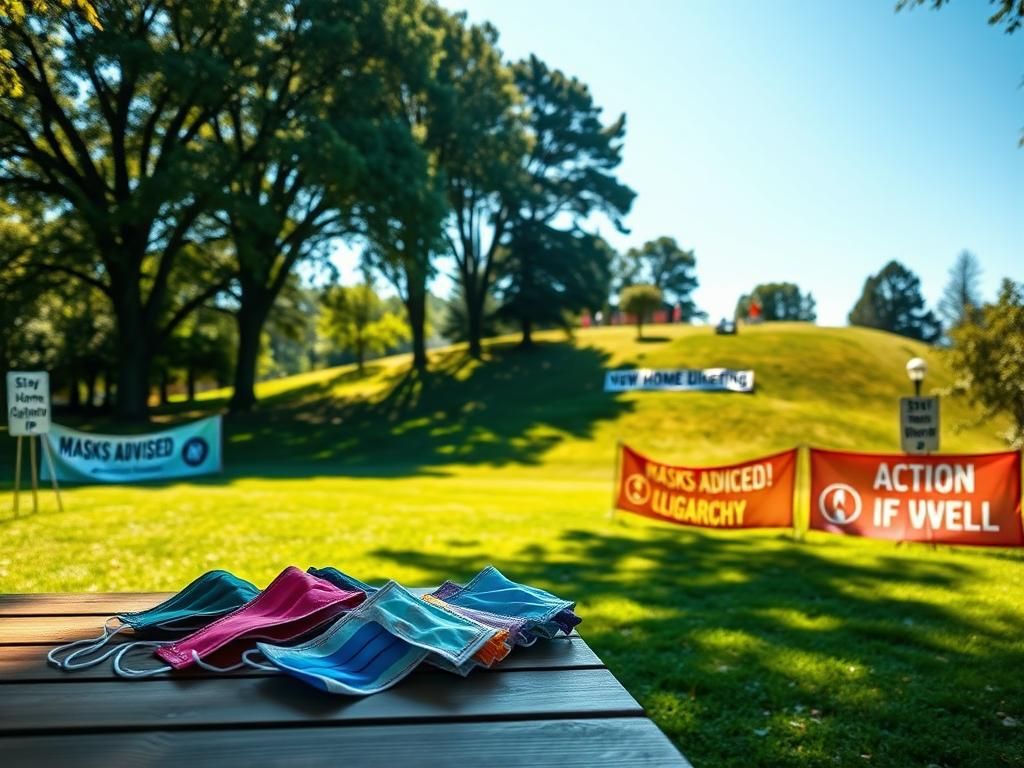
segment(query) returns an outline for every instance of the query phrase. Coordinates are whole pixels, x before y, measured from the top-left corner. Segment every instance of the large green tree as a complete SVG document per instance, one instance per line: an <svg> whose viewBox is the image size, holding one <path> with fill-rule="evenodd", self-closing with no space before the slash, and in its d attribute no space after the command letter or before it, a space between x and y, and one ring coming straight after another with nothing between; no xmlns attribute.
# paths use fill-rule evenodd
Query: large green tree
<svg viewBox="0 0 1024 768"><path fill-rule="evenodd" d="M661 291L657 286L650 284L638 284L625 287L620 294L619 306L622 311L634 316L637 327L637 339L642 338L642 331L643 323L649 315L661 306L664 297Z"/></svg>
<svg viewBox="0 0 1024 768"><path fill-rule="evenodd" d="M954 264L950 269L948 281L938 305L938 314L945 322L947 329L953 329L970 320L972 315L982 305L979 286L981 269L977 259L970 251L964 250L958 255Z"/></svg>
<svg viewBox="0 0 1024 768"><path fill-rule="evenodd" d="M448 16L436 77L435 108L430 112L430 144L445 180L445 191L450 209L443 230L446 253L453 259L465 306L469 352L475 357L481 356L485 306L497 275L497 261L508 234L513 214L506 201L515 193L521 177L521 161L527 150L519 97L511 70L503 62L497 46L498 31L490 24L468 25L464 13Z"/></svg>
<svg viewBox="0 0 1024 768"><path fill-rule="evenodd" d="M170 292L169 285L185 248L204 237L198 224L237 167L202 149L201 134L251 81L262 38L271 33L275 3L260 0L242 5L222 0L138 3L133 0L110 0L98 8L102 30L75 12L30 14L24 24L0 15L0 31L24 93L20 98L0 97L0 188L7 193L31 193L46 201L48 212L80 222L84 234L81 251L64 252L44 266L92 284L109 297L117 327L117 410L123 418L145 418L152 357L179 321L226 287L220 280L194 284L191 290Z"/></svg>
<svg viewBox="0 0 1024 768"><path fill-rule="evenodd" d="M798 285L790 282L781 282L777 283L763 283L756 286L749 294L745 294L738 300L735 312L735 317L746 317L752 301L756 300L762 309L762 319L766 321L795 321L814 322L816 318L815 301L811 292L802 293Z"/></svg>
<svg viewBox="0 0 1024 768"><path fill-rule="evenodd" d="M402 135L388 142L388 153L382 157L387 169L372 176L365 190L369 198L361 208L367 246L363 256L395 289L405 308L412 341L413 366L420 371L427 368L428 285L436 273L435 255L446 248L441 233L442 222L449 210L440 157L450 125L437 112L451 107L451 86L437 78L442 40L450 30L459 28L459 21L433 3L424 3L410 23L412 43L405 46L406 66L388 69L382 96L395 118L392 129L402 129Z"/></svg>
<svg viewBox="0 0 1024 768"><path fill-rule="evenodd" d="M950 331L952 346L948 353L950 365L955 375L954 392L966 396L967 400L982 409L986 418L1008 416L1012 425L1006 439L1015 448L1024 448L1024 286L1005 278L1002 284L997 301L981 307L963 323Z"/></svg>
<svg viewBox="0 0 1024 768"><path fill-rule="evenodd" d="M563 230L540 222L520 221L513 226L509 247L502 259L503 278L497 283L497 295L501 303L497 311L500 317L517 323L522 333L522 346L532 346L532 332L536 324L569 328L571 314L587 309L595 312L606 303L611 282L612 248L600 237L578 229Z"/></svg>
<svg viewBox="0 0 1024 768"><path fill-rule="evenodd" d="M684 323L705 315L696 306L692 299L692 294L699 284L695 271L696 263L694 251L682 249L672 237L664 236L644 243L642 247L630 249L618 263L617 267L619 284L625 286L636 284L653 284L662 291L663 301L680 307L680 318Z"/></svg>
<svg viewBox="0 0 1024 768"><path fill-rule="evenodd" d="M890 261L880 272L867 278L860 297L848 316L850 324L883 330L927 342L935 341L941 334L941 326L931 310L926 309L918 276L897 261Z"/></svg>
<svg viewBox="0 0 1024 768"><path fill-rule="evenodd" d="M333 285L325 291L322 299L324 311L321 321L321 332L337 347L352 354L356 360L359 370L363 370L365 360L369 356L382 354L397 347L409 339L409 329L403 319L393 312L375 290L373 285L368 281L350 286Z"/></svg>
<svg viewBox="0 0 1024 768"><path fill-rule="evenodd" d="M509 237L499 262L498 289L502 315L520 322L524 344L529 344L534 323L559 323L566 312L602 307L609 291L611 251L601 239L583 231L583 226L595 213L606 217L620 233L625 231L621 221L631 206L636 194L617 178L625 132L625 115L605 124L586 84L550 67L534 55L513 65L514 82L523 100L525 126L528 148L520 163L519 183L507 186L503 201L509 217Z"/></svg>
<svg viewBox="0 0 1024 768"><path fill-rule="evenodd" d="M403 166L410 161L405 145L413 141L391 92L411 83L418 88L426 76L436 41L423 22L421 0L370 2L363 0L303 0L282 7L281 20L274 35L263 42L252 80L214 122L212 133L222 151L242 169L226 186L225 217L237 257L239 347L231 408L237 410L251 409L263 329L270 311L297 264L328 257L333 238L360 233L357 208L372 206L374 194L386 200L413 174Z"/></svg>

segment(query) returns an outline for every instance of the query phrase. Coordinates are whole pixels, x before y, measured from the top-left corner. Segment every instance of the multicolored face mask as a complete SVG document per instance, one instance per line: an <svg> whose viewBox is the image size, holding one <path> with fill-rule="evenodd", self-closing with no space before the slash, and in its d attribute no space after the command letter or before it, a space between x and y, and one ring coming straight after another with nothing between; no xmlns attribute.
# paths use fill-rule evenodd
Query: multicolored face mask
<svg viewBox="0 0 1024 768"><path fill-rule="evenodd" d="M223 570L215 570L203 574L169 599L150 609L118 614L105 622L103 634L96 638L76 641L51 650L47 657L51 663L66 670L87 668L99 663L119 650L119 646L112 646L98 656L89 656L101 649L110 639L126 629L131 629L138 638L180 636L201 628L216 618L236 610L259 595L259 589L251 583ZM58 658L58 653L71 648L79 648L62 659ZM114 620L121 622L116 626L110 626Z"/></svg>
<svg viewBox="0 0 1024 768"><path fill-rule="evenodd" d="M180 670L196 664L210 671L225 672L243 667L242 653L253 648L256 640L268 640L278 643L290 642L312 632L364 601L364 592L343 590L293 567L288 567L261 593L247 604L186 637L170 644L150 643L167 666L144 670L124 669L121 659L131 646L124 646L115 657L114 668L117 674L127 677L148 676L171 670Z"/></svg>
<svg viewBox="0 0 1024 768"><path fill-rule="evenodd" d="M488 566L463 587L447 581L431 594L436 598L456 607L491 613L525 620L524 630L532 635L549 638L556 636L560 631L567 634L582 621L574 612L575 603L561 599L543 590L509 580L493 566Z"/></svg>
<svg viewBox="0 0 1024 768"><path fill-rule="evenodd" d="M339 620L321 635L303 644L287 648L259 642L257 647L275 667L325 691L353 695L366 695L390 688L426 659L442 660L456 669L472 668L474 656L490 643L502 643L501 632L450 613L419 599L396 583L390 582L378 590L359 607Z"/></svg>
<svg viewBox="0 0 1024 768"><path fill-rule="evenodd" d="M518 641L523 644L522 632L524 620L453 606L425 594L422 599L437 607L483 625L500 631L503 642L500 646L495 643L489 644L474 656L474 660L477 664L488 667L507 656L513 644ZM320 568L309 568L308 573L324 579L341 588L354 589L362 589L369 595L374 594L378 589L332 567ZM449 664L442 662L438 658L437 665L450 671L457 671ZM536 638L530 637L531 641Z"/></svg>

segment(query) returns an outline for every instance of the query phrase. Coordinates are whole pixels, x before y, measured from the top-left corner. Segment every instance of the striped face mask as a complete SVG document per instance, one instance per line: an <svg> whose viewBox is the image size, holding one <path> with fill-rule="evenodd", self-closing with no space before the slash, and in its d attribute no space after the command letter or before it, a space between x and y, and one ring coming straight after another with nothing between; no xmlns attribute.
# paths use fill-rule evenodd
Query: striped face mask
<svg viewBox="0 0 1024 768"><path fill-rule="evenodd" d="M259 643L258 648L276 668L325 691L351 695L366 695L387 689L405 677L423 661L435 658L456 669L467 669L472 666L474 657L489 644L503 644L502 632L450 613L419 599L396 583L390 582L379 589L358 608L339 620L322 634L306 643L290 647Z"/></svg>
<svg viewBox="0 0 1024 768"><path fill-rule="evenodd" d="M153 669L135 670L124 668L122 658L135 643L123 647L115 657L114 669L117 674L127 677L144 677L172 670L181 670L195 664L210 671L225 672L244 667L243 653L254 648L256 639L281 643L290 642L310 633L364 601L364 592L343 590L293 567L288 567L261 593L248 603L181 640L170 643L145 643L156 648L156 655L167 664Z"/></svg>
<svg viewBox="0 0 1024 768"><path fill-rule="evenodd" d="M508 632L508 642L512 645L530 645L539 638L554 638L560 631L568 635L581 620L574 612L575 603L561 599L541 589L517 583L506 578L494 566L488 566L464 587L449 581L422 598L437 606L468 619ZM359 588L370 594L377 589L331 566L323 569L311 568L309 572L342 588Z"/></svg>
<svg viewBox="0 0 1024 768"><path fill-rule="evenodd" d="M127 629L131 629L134 636L143 639L150 637L182 636L201 628L210 622L241 607L259 594L259 589L254 585L226 571L214 570L202 575L169 599L150 609L118 614L105 622L103 632L99 637L76 641L51 650L47 657L49 662L66 670L75 670L94 666L118 651L120 646L115 645L96 655L114 636ZM77 649L61 659L57 654L73 648Z"/></svg>
<svg viewBox="0 0 1024 768"><path fill-rule="evenodd" d="M447 581L430 595L456 608L487 612L525 620L523 630L534 637L553 638L560 632L568 634L582 621L574 612L575 603L567 601L541 589L511 581L493 566L488 566L463 587Z"/></svg>

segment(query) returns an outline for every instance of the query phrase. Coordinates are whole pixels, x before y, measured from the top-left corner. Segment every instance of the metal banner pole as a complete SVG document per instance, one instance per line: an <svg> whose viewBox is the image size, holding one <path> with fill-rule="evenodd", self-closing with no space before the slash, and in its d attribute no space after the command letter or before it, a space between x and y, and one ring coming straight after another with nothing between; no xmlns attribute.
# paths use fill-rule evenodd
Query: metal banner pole
<svg viewBox="0 0 1024 768"><path fill-rule="evenodd" d="M56 497L59 512L63 512L62 500L58 484L57 475L51 449L49 445L47 437L45 435L41 437L42 449L45 456L51 477L53 489Z"/></svg>
<svg viewBox="0 0 1024 768"><path fill-rule="evenodd" d="M22 456L22 436L18 436L16 444L15 478L14 485L14 515L17 516L19 512L19 499L21 472Z"/></svg>
<svg viewBox="0 0 1024 768"><path fill-rule="evenodd" d="M36 451L36 444L34 435L29 437L30 459L31 478L33 502L33 513L38 513L38 477Z"/></svg>
<svg viewBox="0 0 1024 768"><path fill-rule="evenodd" d="M616 450L614 466L614 474L612 486L612 501L608 515L608 520L614 520L619 492L619 485L621 478L621 470L622 440L616 441Z"/></svg>

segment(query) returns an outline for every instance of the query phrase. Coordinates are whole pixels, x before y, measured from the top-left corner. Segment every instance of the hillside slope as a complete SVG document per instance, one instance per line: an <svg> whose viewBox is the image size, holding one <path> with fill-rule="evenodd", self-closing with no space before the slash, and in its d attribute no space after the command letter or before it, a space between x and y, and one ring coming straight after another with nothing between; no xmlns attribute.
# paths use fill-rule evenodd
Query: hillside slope
<svg viewBox="0 0 1024 768"><path fill-rule="evenodd" d="M264 383L258 389L263 403L255 415L229 419L227 453L229 472L259 471L283 461L316 464L318 471L357 472L464 465L485 467L547 464L574 468L573 472L607 473L616 440L624 440L653 455L678 462L718 463L804 444L858 450L898 451L898 397L912 392L903 367L911 356L925 356L931 368L924 391L939 391L951 383L939 351L895 335L859 328L823 328L795 322L744 328L737 337L719 337L705 327L659 326L648 328L648 339L636 341L634 328L602 328L580 331L573 343L560 334L542 334L536 349L523 352L509 339L491 343L484 363L470 361L459 347L434 352L431 372L423 377L409 371L406 355L375 361L360 375L351 365ZM623 367L714 367L753 368L757 382L756 393L603 393L604 370ZM948 397L942 401L942 451L979 451L1001 449L1000 425L979 423L963 403ZM221 408L227 393L209 393L201 410ZM959 432L957 426L974 421L974 426Z"/></svg>

